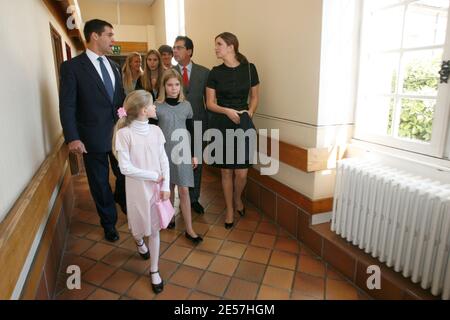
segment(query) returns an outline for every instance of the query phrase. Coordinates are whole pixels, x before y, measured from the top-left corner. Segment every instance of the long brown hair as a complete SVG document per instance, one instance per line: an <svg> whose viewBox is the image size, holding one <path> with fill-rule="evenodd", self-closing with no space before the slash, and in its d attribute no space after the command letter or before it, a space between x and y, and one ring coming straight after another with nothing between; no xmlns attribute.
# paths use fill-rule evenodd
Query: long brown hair
<svg viewBox="0 0 450 320"><path fill-rule="evenodd" d="M122 68L123 82L124 89L128 92L132 91L134 89L132 85L133 77L131 67L131 62L132 64L134 58L137 57L141 58L140 54L136 52L133 52L128 55L124 64ZM143 72L142 67L140 67L139 76L139 77L142 76Z"/></svg>
<svg viewBox="0 0 450 320"><path fill-rule="evenodd" d="M116 152L115 144L117 131L120 129L130 125L133 121L137 119L141 110L151 104L153 104L153 97L148 91L144 90L135 90L127 95L124 102L123 107L125 110L127 115L119 119L116 124L114 130L112 145L113 154L117 157Z"/></svg>
<svg viewBox="0 0 450 320"><path fill-rule="evenodd" d="M179 102L185 101L185 97L183 91L183 84L181 76L178 72L173 69L166 69L163 74L157 102L162 103L165 101L166 97L165 85L167 81L173 78L176 78L180 83L180 91L178 99Z"/></svg>
<svg viewBox="0 0 450 320"><path fill-rule="evenodd" d="M162 75L164 71L164 67L162 61L161 56L157 50L152 49L146 54L145 59L145 65L144 72L141 78L141 83L143 88L151 93L153 89L158 90L160 87ZM147 60L150 55L154 55L157 57L159 64L158 62L157 76L158 74L157 81L155 87L152 86L151 77L151 71L149 67L148 66Z"/></svg>
<svg viewBox="0 0 450 320"><path fill-rule="evenodd" d="M244 55L239 52L239 42L237 36L229 32L223 32L215 37L215 41L217 38L221 38L228 46L233 45L236 57L237 60L241 63L248 63L247 59Z"/></svg>

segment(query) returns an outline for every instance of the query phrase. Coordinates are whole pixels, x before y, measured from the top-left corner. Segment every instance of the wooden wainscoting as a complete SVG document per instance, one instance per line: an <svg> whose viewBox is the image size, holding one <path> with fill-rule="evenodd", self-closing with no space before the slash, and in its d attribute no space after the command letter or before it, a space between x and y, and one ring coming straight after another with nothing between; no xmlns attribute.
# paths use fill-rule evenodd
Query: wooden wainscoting
<svg viewBox="0 0 450 320"><path fill-rule="evenodd" d="M27 287L24 292L27 298L34 298L33 294L39 284L41 274L44 262L52 251L52 261L58 261L57 252L61 255L64 245L63 232L58 233L56 238L56 226L67 227L73 204L73 194L68 163L68 149L61 137L50 156L45 160L39 169L6 217L0 224L0 273L2 277L0 284L0 299L10 299L13 293L35 238L41 225L46 223L46 227L40 243L39 253L35 257L34 262L27 281ZM48 208L53 194L59 185L60 188L53 207ZM61 207L66 211L64 222L60 220ZM51 214L47 222L48 210L51 209ZM52 244L57 247L49 249ZM58 241L53 241L54 238Z"/></svg>

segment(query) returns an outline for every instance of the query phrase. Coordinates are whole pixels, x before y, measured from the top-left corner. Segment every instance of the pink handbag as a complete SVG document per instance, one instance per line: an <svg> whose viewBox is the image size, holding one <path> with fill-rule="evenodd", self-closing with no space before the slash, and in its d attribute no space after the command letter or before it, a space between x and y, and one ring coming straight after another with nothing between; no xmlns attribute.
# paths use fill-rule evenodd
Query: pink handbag
<svg viewBox="0 0 450 320"><path fill-rule="evenodd" d="M161 229L166 229L172 218L174 216L175 210L171 203L169 199L165 200L161 200L160 196L159 195L160 191L160 187L159 185L155 183L155 196L157 200L155 201L154 206L155 210L156 210L160 220L160 225Z"/></svg>

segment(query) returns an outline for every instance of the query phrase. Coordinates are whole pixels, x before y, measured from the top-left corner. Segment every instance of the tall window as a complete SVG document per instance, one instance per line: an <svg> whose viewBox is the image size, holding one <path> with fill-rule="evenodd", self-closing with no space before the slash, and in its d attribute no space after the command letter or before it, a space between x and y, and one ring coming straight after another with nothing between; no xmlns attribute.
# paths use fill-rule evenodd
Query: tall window
<svg viewBox="0 0 450 320"><path fill-rule="evenodd" d="M440 83L439 73L443 60L450 60L450 35L448 23L449 0L364 0L362 11L361 45L356 118L355 138L438 157L443 157L448 125L449 111L450 84Z"/></svg>
<svg viewBox="0 0 450 320"><path fill-rule="evenodd" d="M185 21L184 4L184 0L165 0L165 15L166 37L166 44L173 45L175 38L179 35L185 35Z"/></svg>

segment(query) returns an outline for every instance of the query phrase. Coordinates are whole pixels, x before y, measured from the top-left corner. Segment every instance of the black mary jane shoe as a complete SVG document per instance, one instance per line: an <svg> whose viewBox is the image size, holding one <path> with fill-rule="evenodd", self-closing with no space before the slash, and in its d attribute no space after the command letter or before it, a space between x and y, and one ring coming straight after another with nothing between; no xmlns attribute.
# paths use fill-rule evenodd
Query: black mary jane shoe
<svg viewBox="0 0 450 320"><path fill-rule="evenodd" d="M203 238L199 236L195 237L193 237L186 232L185 233L185 237L189 240L193 242L195 244L197 244L203 241Z"/></svg>
<svg viewBox="0 0 450 320"><path fill-rule="evenodd" d="M159 273L159 269L158 271L152 272L150 272L150 280L153 292L156 294L158 294L162 292L164 288L164 282L162 279L161 282L158 284L156 284L152 283L151 279L151 275L154 274Z"/></svg>
<svg viewBox="0 0 450 320"><path fill-rule="evenodd" d="M228 223L226 222L224 223L225 229L230 229L234 226L234 222Z"/></svg>
<svg viewBox="0 0 450 320"><path fill-rule="evenodd" d="M142 253L138 250L139 255L145 260L148 260L150 257L150 253L148 249L147 248L147 252L146 253ZM135 242L138 247L142 247L145 243L143 240L141 245L140 245Z"/></svg>
<svg viewBox="0 0 450 320"><path fill-rule="evenodd" d="M245 214L245 208L244 206L242 210L237 210L238 213L242 218Z"/></svg>

